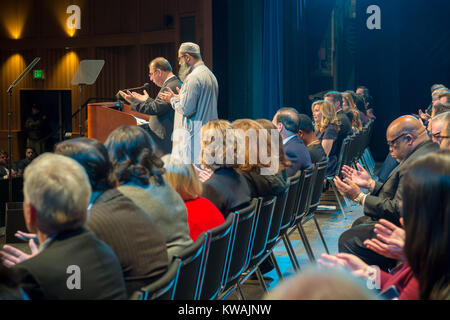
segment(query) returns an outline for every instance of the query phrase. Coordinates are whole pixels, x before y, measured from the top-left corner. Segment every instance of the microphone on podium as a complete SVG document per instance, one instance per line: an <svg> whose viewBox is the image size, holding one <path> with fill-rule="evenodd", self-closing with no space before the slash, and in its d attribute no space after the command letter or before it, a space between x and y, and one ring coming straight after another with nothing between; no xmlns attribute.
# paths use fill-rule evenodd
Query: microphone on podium
<svg viewBox="0 0 450 320"><path fill-rule="evenodd" d="M122 98L121 97L119 92L121 91L125 92L130 91L134 91L138 90L145 89L145 90L150 88L151 85L149 83L145 83L143 86L134 88L130 88L121 90L120 89L118 93L117 91L116 97L118 101Z"/></svg>

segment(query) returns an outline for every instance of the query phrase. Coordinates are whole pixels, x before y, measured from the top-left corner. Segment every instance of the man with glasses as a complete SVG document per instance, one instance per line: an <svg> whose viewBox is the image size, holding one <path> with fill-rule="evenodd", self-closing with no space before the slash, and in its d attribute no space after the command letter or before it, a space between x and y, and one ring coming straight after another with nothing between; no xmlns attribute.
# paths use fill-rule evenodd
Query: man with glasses
<svg viewBox="0 0 450 320"><path fill-rule="evenodd" d="M450 111L444 113L437 116L435 120L433 120L432 128L434 132L433 137L438 144L439 144L441 149L450 149ZM438 126L435 131L435 121L439 121L441 123L436 126L442 125L440 131Z"/></svg>
<svg viewBox="0 0 450 320"><path fill-rule="evenodd" d="M392 172L386 182L382 183L372 180L369 174L358 164L358 171L345 165L342 172L344 177L343 181L337 176L334 181L337 188L342 195L362 205L365 215L355 221L351 229L343 233L339 240L339 251L354 254L370 265L377 265L385 270L395 265L396 261L381 256L366 248L363 243L367 239L377 238L373 230L378 219L385 219L399 226L401 195L403 177L407 170L410 163L419 157L427 153L437 151L439 148L437 144L431 141L421 121L412 116L404 116L392 122L387 130L386 139L392 156L400 163ZM368 190L368 194L363 193L360 188Z"/></svg>
<svg viewBox="0 0 450 320"><path fill-rule="evenodd" d="M120 95L129 103L132 109L138 112L150 115L148 127L144 127L150 134L157 147L163 155L171 153L172 147L172 142L171 138L173 130L174 112L170 104L158 97L154 99L149 96L148 92L145 89L143 95L133 92L126 92L120 91ZM170 89L174 91L182 86L181 82L173 72L170 64L165 58L159 57L149 63L149 78L155 85L161 88L160 93L164 92Z"/></svg>
<svg viewBox="0 0 450 320"><path fill-rule="evenodd" d="M182 44L179 49L178 54L179 64L182 67L187 65L190 69L189 73L184 81L183 87L177 91L168 89L168 91L159 95L164 101L171 104L175 112L173 146L172 155L186 162L199 164L200 148L201 127L208 122L218 118L217 103L219 93L217 80L215 76L203 62L200 52L200 47L194 43L188 42Z"/></svg>

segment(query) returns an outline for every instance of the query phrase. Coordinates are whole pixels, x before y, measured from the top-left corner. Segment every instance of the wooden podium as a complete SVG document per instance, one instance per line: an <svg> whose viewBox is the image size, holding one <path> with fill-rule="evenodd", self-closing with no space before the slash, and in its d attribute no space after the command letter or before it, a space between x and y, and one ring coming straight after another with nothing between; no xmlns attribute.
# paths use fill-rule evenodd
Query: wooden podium
<svg viewBox="0 0 450 320"><path fill-rule="evenodd" d="M137 118L147 121L149 121L150 116L148 115L132 111L129 105L123 105L123 111L112 109L120 105L115 102L108 102L106 103L96 103L88 104L87 108L88 112L88 138L93 138L98 140L103 143L104 143L111 132L117 128L124 125L137 125Z"/></svg>

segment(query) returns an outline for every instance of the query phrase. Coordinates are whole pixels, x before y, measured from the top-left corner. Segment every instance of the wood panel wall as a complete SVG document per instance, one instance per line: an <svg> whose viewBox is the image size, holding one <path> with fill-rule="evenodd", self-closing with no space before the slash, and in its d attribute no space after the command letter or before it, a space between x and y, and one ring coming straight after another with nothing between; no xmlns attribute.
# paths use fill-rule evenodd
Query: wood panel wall
<svg viewBox="0 0 450 320"><path fill-rule="evenodd" d="M168 59L176 72L178 71L177 50L180 44L179 20L183 17L195 16L196 25L195 41L201 46L205 63L212 68L212 0L38 0L0 0L0 89L0 149L7 149L8 115L8 96L6 92L9 85L35 57L40 56L41 60L35 69L44 69L46 80L34 80L30 74L13 90L12 101L13 162L23 157L23 132L20 105L20 89L57 89L72 90L72 109L73 113L79 108L80 104L90 97L113 97L119 89L139 86L149 81L147 64L155 57L162 56ZM94 85L84 87L82 99L78 87L72 86L70 82L80 62L85 59L105 59L105 65ZM77 30L74 34L69 34L65 24L67 18L66 7L73 4L81 7L81 30ZM72 125L74 134L78 134L78 117L74 117ZM155 96L159 90L153 83L149 93Z"/></svg>

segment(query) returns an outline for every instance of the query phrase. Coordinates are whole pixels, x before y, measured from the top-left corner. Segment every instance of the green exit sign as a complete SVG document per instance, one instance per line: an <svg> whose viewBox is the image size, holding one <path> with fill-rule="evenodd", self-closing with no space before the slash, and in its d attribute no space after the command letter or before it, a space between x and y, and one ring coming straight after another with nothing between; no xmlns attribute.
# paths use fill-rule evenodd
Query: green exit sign
<svg viewBox="0 0 450 320"><path fill-rule="evenodd" d="M33 78L36 79L44 79L44 74L43 70L33 70Z"/></svg>

